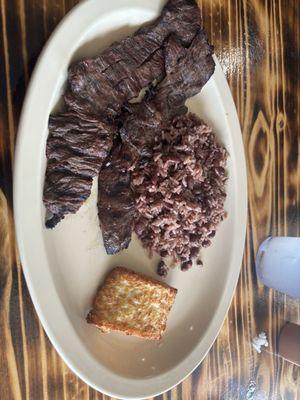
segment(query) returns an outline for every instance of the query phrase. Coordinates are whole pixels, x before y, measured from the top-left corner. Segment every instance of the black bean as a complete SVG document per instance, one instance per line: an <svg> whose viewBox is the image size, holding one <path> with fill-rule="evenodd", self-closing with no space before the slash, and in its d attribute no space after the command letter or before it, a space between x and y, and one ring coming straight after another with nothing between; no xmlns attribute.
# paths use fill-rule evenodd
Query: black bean
<svg viewBox="0 0 300 400"><path fill-rule="evenodd" d="M169 269L166 265L163 260L160 260L159 264L158 262L157 271L158 275L162 277L166 277L168 272L168 268Z"/></svg>
<svg viewBox="0 0 300 400"><path fill-rule="evenodd" d="M199 248L197 247L192 247L190 250L190 255L193 259L194 258L198 255L199 251Z"/></svg>
<svg viewBox="0 0 300 400"><path fill-rule="evenodd" d="M161 250L160 252L160 256L162 257L166 257L168 254L169 253L165 250Z"/></svg>
<svg viewBox="0 0 300 400"><path fill-rule="evenodd" d="M186 261L181 264L181 269L182 271L186 271L190 269L192 266L192 261L190 260L188 261Z"/></svg>

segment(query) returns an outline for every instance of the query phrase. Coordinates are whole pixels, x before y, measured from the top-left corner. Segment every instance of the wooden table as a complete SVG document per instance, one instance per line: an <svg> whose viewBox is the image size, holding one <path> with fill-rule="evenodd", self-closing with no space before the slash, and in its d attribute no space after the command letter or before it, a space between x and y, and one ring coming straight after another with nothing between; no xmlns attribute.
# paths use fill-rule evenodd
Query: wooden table
<svg viewBox="0 0 300 400"><path fill-rule="evenodd" d="M268 235L299 235L300 221L299 100L299 0L201 0L199 4L206 29L227 77L234 97L242 128L248 169L249 207L246 246L240 278L229 312L218 338L200 367L180 385L159 398L168 399L206 399L221 400L249 399L291 400L300 399L300 369L277 356L276 338L285 319L300 323L300 303L263 286L257 281L254 269L254 259L259 243ZM12 169L16 132L22 103L30 75L43 45L63 15L75 5L76 0L0 0L1 16L0 45L0 274L0 400L24 399L29 400L42 400L101 399L105 397L91 389L72 373L61 360L45 335L32 305L24 279L16 248L12 210ZM258 355L251 346L251 339L262 330L266 331L270 342L268 350ZM257 389L249 398L251 385Z"/></svg>

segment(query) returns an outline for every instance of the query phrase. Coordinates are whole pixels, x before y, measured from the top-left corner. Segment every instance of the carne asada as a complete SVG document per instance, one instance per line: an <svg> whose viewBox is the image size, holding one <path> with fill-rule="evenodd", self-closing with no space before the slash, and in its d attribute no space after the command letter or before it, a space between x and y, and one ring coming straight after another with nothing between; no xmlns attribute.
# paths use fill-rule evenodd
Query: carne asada
<svg viewBox="0 0 300 400"><path fill-rule="evenodd" d="M99 119L93 118L83 119L73 112L68 112L49 117L49 135L47 143L46 152L48 160L46 171L46 175L43 198L47 212L46 219L46 227L53 228L66 214L75 213L89 196L92 184L92 178L98 174L103 162L110 152L116 130L112 124L107 124Z"/></svg>

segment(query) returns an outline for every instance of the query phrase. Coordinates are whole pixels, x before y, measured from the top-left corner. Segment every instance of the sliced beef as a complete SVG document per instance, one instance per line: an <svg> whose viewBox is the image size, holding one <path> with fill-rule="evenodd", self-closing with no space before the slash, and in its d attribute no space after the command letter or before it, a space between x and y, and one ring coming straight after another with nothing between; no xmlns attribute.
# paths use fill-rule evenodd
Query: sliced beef
<svg viewBox="0 0 300 400"><path fill-rule="evenodd" d="M92 182L92 178L89 178L72 174L68 174L60 172L54 172L52 171L46 175L46 183L44 189L44 203L49 214L49 218L46 222L46 228L52 228L68 214L77 212L80 207L89 196L91 191Z"/></svg>
<svg viewBox="0 0 300 400"><path fill-rule="evenodd" d="M137 158L152 156L153 139L157 130L160 130L163 122L163 115L157 109L153 101L144 101L141 103L131 106L129 113L125 119L124 123L120 130L120 134L123 142L130 146L133 155L133 159L139 159Z"/></svg>
<svg viewBox="0 0 300 400"><path fill-rule="evenodd" d="M109 151L112 143L112 137L115 133L115 129L114 125L99 118L85 116L84 118L73 112L67 112L55 115L50 115L48 124L49 132L46 149L46 154L47 158L51 158L56 151L57 148L63 146L71 149L75 152L84 156L99 158L99 162L107 156L107 151Z"/></svg>
<svg viewBox="0 0 300 400"><path fill-rule="evenodd" d="M208 43L206 35L204 31L199 29L188 48L184 47L178 37L174 35L170 36L166 41L165 46L165 61L167 74L164 80L155 87L142 103L133 105L129 108L129 112L120 131L121 137L124 142L131 146L137 157L151 156L155 137L168 123L172 116L186 113L185 101L190 97L198 93L214 72L215 65L212 56L213 48Z"/></svg>
<svg viewBox="0 0 300 400"><path fill-rule="evenodd" d="M135 211L135 203L133 193L130 187L131 182L129 168L131 165L131 156L125 145L117 144L111 155L99 174L98 189L98 211L104 244L107 254L114 254L128 247L131 237L132 230Z"/></svg>
<svg viewBox="0 0 300 400"><path fill-rule="evenodd" d="M175 34L184 47L189 45L199 27L199 10L194 0L170 0L164 8L160 17L150 24L140 29L132 36L113 44L98 57L85 59L72 65L69 70L68 79L68 88L64 98L68 108L84 115L88 114L103 115L112 118L116 117L119 113L123 104L127 101L137 96L141 90L155 80L160 81L165 76L164 57L162 49L164 40L171 34Z"/></svg>
<svg viewBox="0 0 300 400"><path fill-rule="evenodd" d="M47 211L46 222L46 227L53 228L67 214L76 212L87 198L89 197L92 184L92 178L98 174L104 160L108 155L111 149L115 133L115 127L107 124L99 119L89 117L84 119L72 112L68 112L49 117L49 135L46 148L47 164L43 199Z"/></svg>
<svg viewBox="0 0 300 400"><path fill-rule="evenodd" d="M138 96L141 90L155 79L160 80L164 75L164 62L163 53L160 48L149 60L129 73L127 70L127 76L113 85L113 78L108 78L114 73L117 77L117 71L128 68L125 62L118 63L109 71L102 72L97 70L91 71L88 67L84 69L81 67L88 62L85 60L75 65L69 72L69 87L65 95L65 101L69 109L75 110L78 114L103 115L109 118L115 118L120 113L122 105L127 101Z"/></svg>
<svg viewBox="0 0 300 400"><path fill-rule="evenodd" d="M200 92L202 88L209 79L213 73L215 68L215 64L212 56L213 52L213 48L209 43L204 29L199 29L188 48L180 48L180 43L179 39L173 36L165 43L165 58L167 74L164 80L157 85L153 101L157 109L163 114L165 118L184 113L183 112L185 101L189 98Z"/></svg>

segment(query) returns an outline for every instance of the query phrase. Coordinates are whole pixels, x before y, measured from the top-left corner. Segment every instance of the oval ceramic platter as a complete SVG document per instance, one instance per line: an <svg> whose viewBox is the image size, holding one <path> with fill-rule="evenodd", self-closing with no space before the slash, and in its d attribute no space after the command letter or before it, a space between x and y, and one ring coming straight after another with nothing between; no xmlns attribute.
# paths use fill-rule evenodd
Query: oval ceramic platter
<svg viewBox="0 0 300 400"><path fill-rule="evenodd" d="M210 124L229 153L226 209L228 216L220 226L212 245L202 253L203 268L195 267L187 272L172 270L165 281L178 289L177 298L168 320L167 329L161 341L157 343L115 333L103 334L85 322L85 317L97 288L111 267L121 265L157 278L155 270L156 258L150 259L138 241L133 239L128 249L115 256L106 256L97 217L96 202L97 182L93 186L92 195L76 215L67 216L54 230L47 230L44 225L45 211L42 200L42 194L46 162L45 148L48 132L47 123L50 112L58 108L66 80L68 67L71 62L86 56L95 56L111 43L132 33L142 24L158 16L164 2L157 0L112 0L108 1L90 0L80 4L72 10L57 28L42 53L34 71L23 108L19 128L15 162L14 191L14 205L18 244L25 275L32 299L40 319L51 341L70 368L92 387L106 394L119 398L138 398L151 397L167 390L185 378L201 361L215 340L231 301L241 266L246 226L247 187L244 153L241 133L235 108L228 85L217 60L215 72L200 94L189 100L188 107Z"/></svg>

